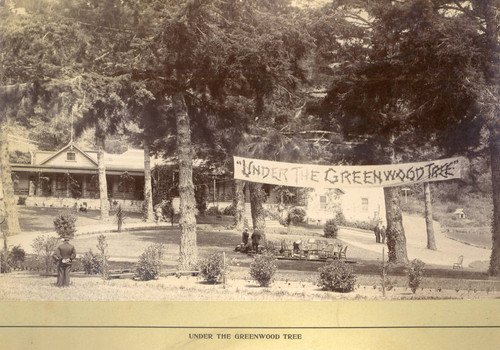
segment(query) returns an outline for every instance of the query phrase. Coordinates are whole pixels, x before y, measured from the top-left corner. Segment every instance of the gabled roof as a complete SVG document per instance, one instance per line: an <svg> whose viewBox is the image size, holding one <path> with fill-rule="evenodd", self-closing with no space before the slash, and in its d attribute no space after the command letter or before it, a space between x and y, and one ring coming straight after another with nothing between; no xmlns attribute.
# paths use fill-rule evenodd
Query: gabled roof
<svg viewBox="0 0 500 350"><path fill-rule="evenodd" d="M68 150L76 150L96 166L98 165L96 161L85 152L79 148L71 142L70 143L46 159L42 161L39 165L43 165L55 158L62 153Z"/></svg>

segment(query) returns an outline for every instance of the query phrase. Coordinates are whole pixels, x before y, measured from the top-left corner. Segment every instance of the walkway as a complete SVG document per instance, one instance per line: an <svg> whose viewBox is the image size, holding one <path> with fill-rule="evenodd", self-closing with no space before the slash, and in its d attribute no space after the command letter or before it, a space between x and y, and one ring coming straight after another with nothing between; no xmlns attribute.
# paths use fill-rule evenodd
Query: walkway
<svg viewBox="0 0 500 350"><path fill-rule="evenodd" d="M410 260L417 258L429 264L452 266L460 255L464 256L463 266L466 267L472 262L477 261L489 261L491 250L487 249L479 248L464 244L448 238L440 232L439 223L434 222L434 227L436 243L438 249L435 251L427 249L427 236L425 223L425 219L421 217L409 216L403 216L403 223L407 244L407 253ZM375 242L375 235L367 231L361 231L345 229L341 229L338 238L349 244L368 250L381 253L384 245ZM385 250L387 253L387 247L385 244Z"/></svg>

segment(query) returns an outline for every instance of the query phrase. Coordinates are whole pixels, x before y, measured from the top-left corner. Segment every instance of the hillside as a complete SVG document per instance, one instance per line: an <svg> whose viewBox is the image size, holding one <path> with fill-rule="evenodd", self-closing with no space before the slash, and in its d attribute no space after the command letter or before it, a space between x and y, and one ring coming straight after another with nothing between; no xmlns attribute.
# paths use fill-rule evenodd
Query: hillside
<svg viewBox="0 0 500 350"><path fill-rule="evenodd" d="M456 182L449 182L451 183L434 185L432 191L432 199L433 219L440 223L442 233L447 236L476 246L487 248L491 248L492 241L491 230L491 223L493 208L491 194L476 190L460 184ZM418 215L423 217L425 212L423 190L416 186L409 191L406 199L403 197L401 201L403 212L410 215ZM463 209L465 217L460 219L454 212L458 209Z"/></svg>

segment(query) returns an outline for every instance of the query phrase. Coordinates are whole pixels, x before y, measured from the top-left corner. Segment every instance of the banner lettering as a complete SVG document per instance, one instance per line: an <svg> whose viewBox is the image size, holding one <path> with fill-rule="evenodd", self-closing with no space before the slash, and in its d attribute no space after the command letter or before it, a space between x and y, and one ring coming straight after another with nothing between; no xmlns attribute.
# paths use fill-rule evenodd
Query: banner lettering
<svg viewBox="0 0 500 350"><path fill-rule="evenodd" d="M297 187L341 188L350 187L389 187L424 182L440 181L461 178L462 158L451 158L426 162L365 166L332 166L279 162L239 157L234 156L234 178L254 182Z"/></svg>

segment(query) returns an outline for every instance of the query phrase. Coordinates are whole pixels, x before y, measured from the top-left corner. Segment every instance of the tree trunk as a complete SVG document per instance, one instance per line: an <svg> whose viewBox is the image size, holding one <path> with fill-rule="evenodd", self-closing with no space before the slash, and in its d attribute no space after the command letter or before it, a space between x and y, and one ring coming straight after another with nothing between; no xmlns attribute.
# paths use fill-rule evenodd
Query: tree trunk
<svg viewBox="0 0 500 350"><path fill-rule="evenodd" d="M406 248L406 240L404 230L402 223L402 214L400 202L400 187L389 187L384 189L384 193L386 209L386 215L387 227L386 231L389 259L389 263L406 264L408 260Z"/></svg>
<svg viewBox="0 0 500 350"><path fill-rule="evenodd" d="M490 266L488 270L488 274L494 276L500 275L500 122L500 118L497 105L499 96L497 91L493 97L491 104L494 106L487 118L489 125L489 140L491 167L493 207L492 234L492 251L490 259ZM485 56L485 66L484 71L488 84L493 87L498 87L499 73L499 42L498 38L499 34L499 17L497 13L498 8L493 1L472 2L475 6L479 6L479 10L483 13L486 25L486 35L488 51ZM496 91L494 88L490 91Z"/></svg>
<svg viewBox="0 0 500 350"><path fill-rule="evenodd" d="M490 261L490 266L488 271L489 275L496 276L500 275L500 133L494 133L493 130L489 140L490 148L491 166L492 180L493 211L492 234L492 251Z"/></svg>
<svg viewBox="0 0 500 350"><path fill-rule="evenodd" d="M244 226L245 199L244 193L244 189L245 183L243 180L235 179L233 183L233 205L235 210L233 226L239 231L243 230Z"/></svg>
<svg viewBox="0 0 500 350"><path fill-rule="evenodd" d="M265 199L265 193L260 183L251 182L247 184L249 184L250 196L251 209L251 213L253 224L253 228L254 232L260 232L262 242L265 242L265 210L263 206Z"/></svg>
<svg viewBox="0 0 500 350"><path fill-rule="evenodd" d="M426 182L424 184L425 208L425 215L427 235L427 248L433 250L437 250L434 233L432 213L432 207L431 196L430 183Z"/></svg>
<svg viewBox="0 0 500 350"><path fill-rule="evenodd" d="M177 132L177 148L179 167L179 182L180 214L179 223L181 230L181 237L179 267L180 270L189 270L194 269L197 263L196 224L196 219L195 214L196 208L196 204L192 174L192 153L193 155L191 140L190 122L183 93L175 93L173 96L173 107L176 118Z"/></svg>
<svg viewBox="0 0 500 350"><path fill-rule="evenodd" d="M152 197L151 171L151 163L149 145L146 136L143 142L144 158L144 201L146 208L146 212L144 218L146 222L154 222L153 202Z"/></svg>
<svg viewBox="0 0 500 350"><path fill-rule="evenodd" d="M104 158L104 138L97 138L96 140L98 155L97 153L98 167L99 194L100 196L100 206L101 220L105 221L109 219L109 209L110 209L109 205L107 187L106 172Z"/></svg>
<svg viewBox="0 0 500 350"><path fill-rule="evenodd" d="M4 223L1 226L5 241L9 235L19 234L21 232L14 194L14 188L9 160L8 141L8 127L6 117L2 116L4 120L0 120L0 178L2 183L3 205L2 215L0 215L0 221L5 219Z"/></svg>

